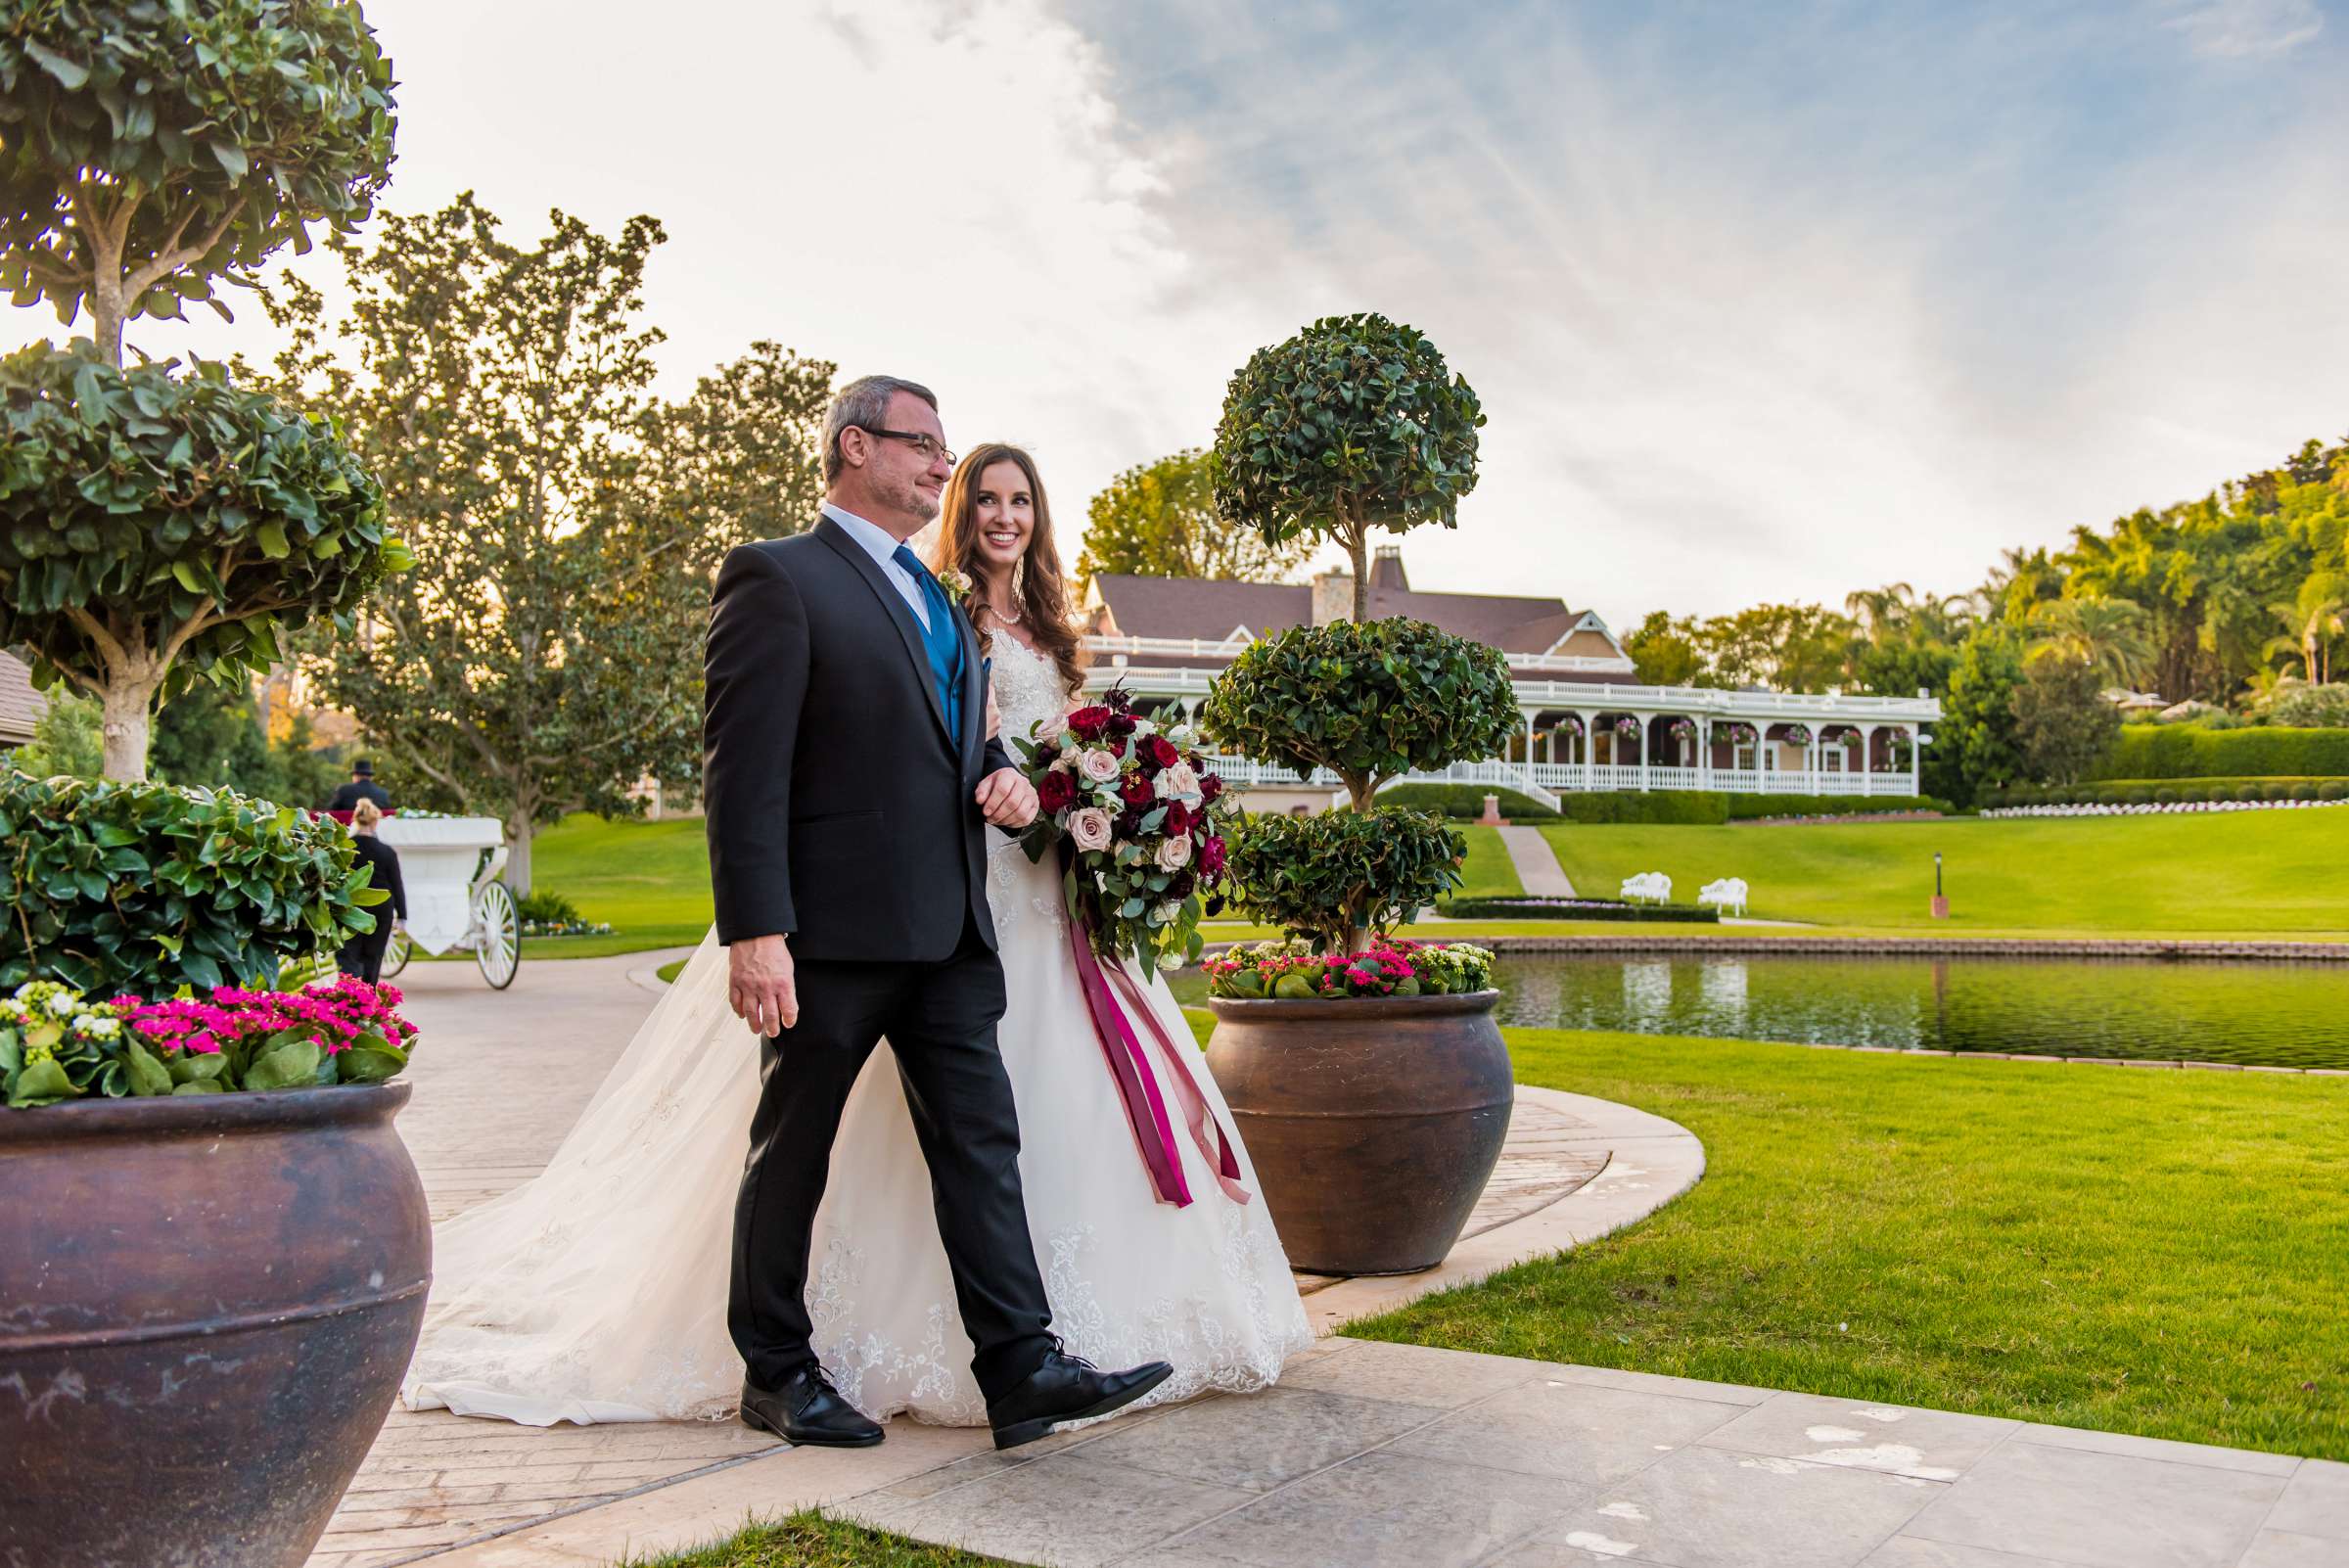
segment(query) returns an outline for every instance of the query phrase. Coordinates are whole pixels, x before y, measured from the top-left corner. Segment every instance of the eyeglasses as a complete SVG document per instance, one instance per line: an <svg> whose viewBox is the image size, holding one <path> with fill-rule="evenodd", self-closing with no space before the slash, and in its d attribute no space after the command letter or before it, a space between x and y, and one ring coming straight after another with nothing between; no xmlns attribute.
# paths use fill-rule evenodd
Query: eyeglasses
<svg viewBox="0 0 2349 1568"><path fill-rule="evenodd" d="M949 450L937 438L924 434L867 427L854 427L864 430L868 435L906 442L919 448L927 459L934 463L942 458L950 467L957 461L956 454Z"/></svg>

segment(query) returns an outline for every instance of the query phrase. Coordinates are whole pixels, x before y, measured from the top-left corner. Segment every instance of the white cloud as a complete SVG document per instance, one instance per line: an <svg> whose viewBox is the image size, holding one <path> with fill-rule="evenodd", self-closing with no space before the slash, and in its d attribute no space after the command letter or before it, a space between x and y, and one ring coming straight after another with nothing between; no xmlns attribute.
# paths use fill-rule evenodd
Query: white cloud
<svg viewBox="0 0 2349 1568"><path fill-rule="evenodd" d="M2320 38L2326 21L2315 0L2208 0L2165 21L2163 25L2183 33L2193 53L2214 59L2245 59L2282 55Z"/></svg>

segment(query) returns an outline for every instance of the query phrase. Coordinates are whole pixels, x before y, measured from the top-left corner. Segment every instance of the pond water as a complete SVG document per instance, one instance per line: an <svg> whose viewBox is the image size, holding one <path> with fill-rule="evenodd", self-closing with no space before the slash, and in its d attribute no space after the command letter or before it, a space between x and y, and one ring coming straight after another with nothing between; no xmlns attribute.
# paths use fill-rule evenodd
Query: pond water
<svg viewBox="0 0 2349 1568"><path fill-rule="evenodd" d="M1515 1026L1979 1052L2191 1060L2311 1068L2349 1068L2349 964L1980 957L1891 957L1658 953L1506 953L1498 960L1499 1021ZM1197 1005L1203 979L1193 970L1174 978L1185 1004Z"/></svg>
<svg viewBox="0 0 2349 1568"><path fill-rule="evenodd" d="M2349 964L1976 957L1871 957L1818 955L1510 954L1499 959L1500 1020L1506 1025L1985 1052L2191 1060L2300 1067L2349 1068Z"/></svg>

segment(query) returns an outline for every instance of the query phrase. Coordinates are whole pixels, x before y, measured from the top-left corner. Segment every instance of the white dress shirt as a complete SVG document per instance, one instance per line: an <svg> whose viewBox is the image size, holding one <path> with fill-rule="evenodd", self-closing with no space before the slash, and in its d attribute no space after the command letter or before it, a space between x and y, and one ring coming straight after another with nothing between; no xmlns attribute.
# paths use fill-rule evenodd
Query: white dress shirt
<svg viewBox="0 0 2349 1568"><path fill-rule="evenodd" d="M929 609L922 585L893 558L901 541L877 525L827 501L818 508L822 515L834 521L874 560L907 604L921 626L928 631L930 624Z"/></svg>

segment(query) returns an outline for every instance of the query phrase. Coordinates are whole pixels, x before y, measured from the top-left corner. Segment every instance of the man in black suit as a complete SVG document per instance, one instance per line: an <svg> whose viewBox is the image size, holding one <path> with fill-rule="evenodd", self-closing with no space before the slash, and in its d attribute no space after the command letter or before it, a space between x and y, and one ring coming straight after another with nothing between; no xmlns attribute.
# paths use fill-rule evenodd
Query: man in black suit
<svg viewBox="0 0 2349 1568"><path fill-rule="evenodd" d="M984 735L986 693L973 630L903 542L933 518L952 467L933 394L913 383L871 376L843 389L826 416L824 514L808 533L735 548L716 577L707 651L705 799L718 939L728 946L731 1004L761 1039L762 1086L737 1207L728 1325L747 1365L742 1419L797 1443L864 1447L884 1435L835 1392L815 1358L805 1297L811 1233L843 1107L866 1058L883 1036L890 1041L933 1183L938 1220L998 1448L1036 1440L1063 1421L1111 1412L1168 1377L1166 1362L1107 1374L1060 1350L1031 1242L1020 1182L1017 1112L994 1038L1005 993L985 889L985 823L1012 832L1034 819L1036 795L996 738Z"/></svg>
<svg viewBox="0 0 2349 1568"><path fill-rule="evenodd" d="M374 782L372 763L368 759L360 758L352 762L352 779L337 788L330 802L329 811L350 811L360 800L371 801L381 810L391 810L391 798L385 790Z"/></svg>

